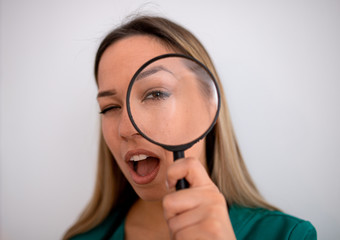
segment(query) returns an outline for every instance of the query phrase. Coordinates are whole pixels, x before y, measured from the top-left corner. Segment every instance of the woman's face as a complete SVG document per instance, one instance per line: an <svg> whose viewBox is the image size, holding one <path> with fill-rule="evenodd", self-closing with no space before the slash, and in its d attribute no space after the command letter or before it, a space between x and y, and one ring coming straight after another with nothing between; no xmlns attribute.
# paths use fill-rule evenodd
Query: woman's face
<svg viewBox="0 0 340 240"><path fill-rule="evenodd" d="M130 122L126 109L125 103L127 88L132 77L139 67L144 63L154 57L164 54L173 52L160 43L160 41L152 37L144 35L136 35L118 41L106 49L100 60L98 71L98 100L100 108L103 113L101 118L103 135L106 143L113 155L122 172L139 196L145 200L159 200L167 193L166 182L167 167L173 163L173 156L172 152L167 151L160 147L151 143L138 134ZM204 141L200 141L186 151L186 156L195 157L199 159L205 166L205 146Z"/></svg>

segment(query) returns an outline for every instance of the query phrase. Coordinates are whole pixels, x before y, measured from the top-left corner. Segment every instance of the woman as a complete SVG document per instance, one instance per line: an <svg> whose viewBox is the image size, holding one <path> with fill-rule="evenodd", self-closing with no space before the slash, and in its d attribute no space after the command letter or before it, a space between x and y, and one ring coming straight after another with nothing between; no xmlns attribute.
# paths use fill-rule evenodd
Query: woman
<svg viewBox="0 0 340 240"><path fill-rule="evenodd" d="M166 19L159 17L140 16L133 19L109 33L99 47L95 62L95 75L98 87L98 101L101 111L101 132L97 178L95 190L92 199L78 220L65 234L64 239L216 239L316 239L316 231L310 223L282 213L268 203L262 198L249 175L239 150L232 126L223 92L221 88L222 103L219 118L213 129L204 140L199 142L185 152L187 157L174 162L172 153L149 142L137 133L129 120L125 104L125 96L129 82L136 70L149 59L166 53L179 53L196 58L208 67L215 76L219 85L221 84L209 55L201 44L192 34L182 27ZM137 170L131 167L130 160L148 161L156 158L157 171L152 177L144 178L139 175ZM190 185L189 189L175 191L174 187L178 179L186 178Z"/></svg>

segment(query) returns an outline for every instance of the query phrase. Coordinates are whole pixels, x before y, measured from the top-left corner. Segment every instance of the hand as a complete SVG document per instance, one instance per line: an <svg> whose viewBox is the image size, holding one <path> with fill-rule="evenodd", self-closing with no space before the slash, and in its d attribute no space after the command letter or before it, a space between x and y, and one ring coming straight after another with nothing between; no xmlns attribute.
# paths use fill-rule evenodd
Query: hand
<svg viewBox="0 0 340 240"><path fill-rule="evenodd" d="M233 230L229 217L226 202L223 195L219 191L210 178L202 164L195 158L184 158L176 161L168 168L167 182L170 189L174 189L178 179L185 178L189 182L190 188L177 191L173 191L164 197L163 202L164 213L170 231L171 239L177 240L204 239L224 240L231 239L236 239Z"/></svg>

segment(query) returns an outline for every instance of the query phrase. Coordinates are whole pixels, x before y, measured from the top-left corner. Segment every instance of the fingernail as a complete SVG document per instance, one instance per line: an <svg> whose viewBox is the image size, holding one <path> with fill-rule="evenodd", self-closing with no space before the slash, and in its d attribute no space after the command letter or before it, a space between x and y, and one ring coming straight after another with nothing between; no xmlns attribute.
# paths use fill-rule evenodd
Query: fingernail
<svg viewBox="0 0 340 240"><path fill-rule="evenodd" d="M169 190L169 185L167 180L166 179L165 184L167 189Z"/></svg>

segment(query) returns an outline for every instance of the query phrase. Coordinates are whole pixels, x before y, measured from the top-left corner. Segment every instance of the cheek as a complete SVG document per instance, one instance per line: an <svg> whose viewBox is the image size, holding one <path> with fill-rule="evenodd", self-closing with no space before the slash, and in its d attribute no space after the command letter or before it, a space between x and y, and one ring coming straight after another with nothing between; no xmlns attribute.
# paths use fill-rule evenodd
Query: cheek
<svg viewBox="0 0 340 240"><path fill-rule="evenodd" d="M205 145L205 138L194 145L189 149L185 152L185 156L188 157L193 157L198 158L205 168L207 168L206 160Z"/></svg>
<svg viewBox="0 0 340 240"><path fill-rule="evenodd" d="M108 145L108 142L109 138L108 140L109 134L108 134L110 131L110 126L104 116L101 119L101 129L105 140Z"/></svg>
<svg viewBox="0 0 340 240"><path fill-rule="evenodd" d="M103 136L107 145L110 149L112 153L113 154L115 155L113 151L115 146L118 146L118 142L117 137L118 136L117 131L117 126L115 123L115 121L104 116L103 116L101 120L101 127L103 135Z"/></svg>

